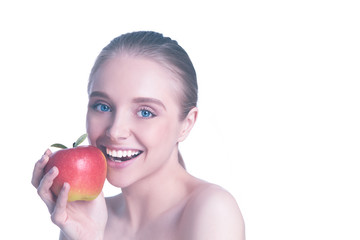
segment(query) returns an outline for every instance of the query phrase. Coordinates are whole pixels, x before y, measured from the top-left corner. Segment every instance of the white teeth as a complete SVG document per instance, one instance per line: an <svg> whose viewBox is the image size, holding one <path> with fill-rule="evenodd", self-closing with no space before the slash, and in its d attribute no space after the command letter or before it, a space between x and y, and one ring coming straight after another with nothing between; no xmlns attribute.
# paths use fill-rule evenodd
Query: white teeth
<svg viewBox="0 0 360 240"><path fill-rule="evenodd" d="M115 156L117 155L117 151L116 150L112 150L110 155Z"/></svg>
<svg viewBox="0 0 360 240"><path fill-rule="evenodd" d="M117 154L116 156L120 158L123 157L123 151L119 150L118 149Z"/></svg>
<svg viewBox="0 0 360 240"><path fill-rule="evenodd" d="M136 155L140 153L140 151L126 150L113 150L106 148L106 153L111 156L114 157L120 158L125 157L130 157Z"/></svg>

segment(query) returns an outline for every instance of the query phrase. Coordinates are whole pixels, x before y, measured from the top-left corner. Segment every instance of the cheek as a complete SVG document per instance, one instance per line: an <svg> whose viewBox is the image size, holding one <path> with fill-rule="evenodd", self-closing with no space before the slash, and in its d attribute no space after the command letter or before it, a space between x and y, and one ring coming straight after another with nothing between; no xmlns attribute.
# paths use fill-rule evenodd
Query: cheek
<svg viewBox="0 0 360 240"><path fill-rule="evenodd" d="M96 145L96 140L104 133L105 125L105 121L101 119L94 116L95 115L91 113L87 113L86 122L86 128L88 136L89 144L92 145Z"/></svg>
<svg viewBox="0 0 360 240"><path fill-rule="evenodd" d="M167 148L175 146L177 142L178 134L177 135L178 130L177 126L171 121L157 121L150 125L144 126L139 127L137 136L140 136L142 143L150 150L155 151L165 151Z"/></svg>

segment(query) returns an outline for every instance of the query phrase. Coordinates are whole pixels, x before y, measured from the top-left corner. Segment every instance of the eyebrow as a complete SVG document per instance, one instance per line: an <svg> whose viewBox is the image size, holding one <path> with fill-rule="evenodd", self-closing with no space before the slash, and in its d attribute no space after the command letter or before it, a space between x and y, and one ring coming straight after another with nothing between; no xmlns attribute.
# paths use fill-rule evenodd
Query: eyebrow
<svg viewBox="0 0 360 240"><path fill-rule="evenodd" d="M132 102L135 103L152 103L157 105L161 107L165 110L166 110L166 108L164 104L159 100L155 98L145 97L136 97L138 98L134 98ZM95 91L90 94L89 98L94 97L100 97L110 99L108 95L106 93L98 91Z"/></svg>
<svg viewBox="0 0 360 240"><path fill-rule="evenodd" d="M94 97L99 97L108 98L109 99L108 95L106 93L98 91L96 91L92 92L89 96L89 98Z"/></svg>
<svg viewBox="0 0 360 240"><path fill-rule="evenodd" d="M159 100L154 98L146 97L139 97L134 99L133 98L133 103L153 103L160 106L161 107L165 110L166 110L166 108L164 104Z"/></svg>

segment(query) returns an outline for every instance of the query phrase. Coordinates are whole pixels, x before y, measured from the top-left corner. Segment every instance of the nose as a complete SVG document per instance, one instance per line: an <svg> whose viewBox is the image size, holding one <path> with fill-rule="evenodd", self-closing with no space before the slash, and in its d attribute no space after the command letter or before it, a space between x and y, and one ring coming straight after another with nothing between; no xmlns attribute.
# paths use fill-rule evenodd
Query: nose
<svg viewBox="0 0 360 240"><path fill-rule="evenodd" d="M113 118L110 125L109 126L106 131L106 135L113 141L117 141L127 139L131 134L129 122L127 119L126 114L122 113L116 113Z"/></svg>

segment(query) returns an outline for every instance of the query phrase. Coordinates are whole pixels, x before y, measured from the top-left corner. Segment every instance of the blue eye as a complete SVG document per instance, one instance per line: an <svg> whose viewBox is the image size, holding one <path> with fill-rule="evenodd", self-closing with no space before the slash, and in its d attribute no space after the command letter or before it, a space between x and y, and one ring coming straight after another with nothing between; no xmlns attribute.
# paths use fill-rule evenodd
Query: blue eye
<svg viewBox="0 0 360 240"><path fill-rule="evenodd" d="M151 118L155 116L151 111L145 109L141 109L143 110L138 111L137 115L142 118Z"/></svg>
<svg viewBox="0 0 360 240"><path fill-rule="evenodd" d="M105 104L99 103L94 105L94 109L101 112L110 112L111 110L109 106Z"/></svg>

